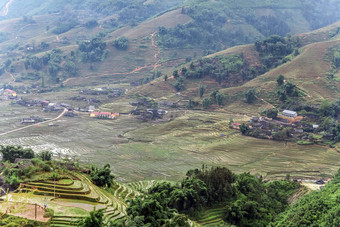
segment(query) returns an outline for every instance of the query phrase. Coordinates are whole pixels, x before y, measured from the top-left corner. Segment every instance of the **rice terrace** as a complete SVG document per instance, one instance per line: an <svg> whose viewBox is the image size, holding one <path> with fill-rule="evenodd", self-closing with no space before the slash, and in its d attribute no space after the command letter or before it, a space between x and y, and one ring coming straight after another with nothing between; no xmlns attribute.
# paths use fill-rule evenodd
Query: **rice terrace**
<svg viewBox="0 0 340 227"><path fill-rule="evenodd" d="M0 0L0 226L57 226L105 227L160 226L339 226L340 140L340 70L340 1L319 2L315 0L279 1L181 0L129 0L125 1L105 0L68 1L64 0Z"/></svg>

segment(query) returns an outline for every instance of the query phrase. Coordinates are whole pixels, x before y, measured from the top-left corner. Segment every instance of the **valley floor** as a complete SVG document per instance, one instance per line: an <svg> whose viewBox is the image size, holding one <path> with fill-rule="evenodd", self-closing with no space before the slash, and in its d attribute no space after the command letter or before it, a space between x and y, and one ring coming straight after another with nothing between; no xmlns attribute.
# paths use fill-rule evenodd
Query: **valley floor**
<svg viewBox="0 0 340 227"><path fill-rule="evenodd" d="M142 123L130 115L122 115L116 120L108 120L92 119L86 114L80 114L76 118L63 117L51 125L45 124L32 127L28 130L24 130L1 136L0 144L7 145L20 145L31 148L37 152L48 150L52 151L56 158L68 157L74 160L79 160L84 163L99 165L109 163L118 181L125 182L149 179L177 180L183 177L188 169L199 168L204 164L215 166L222 165L236 172L249 172L263 176L268 179L283 178L289 173L292 178L303 179L325 179L331 176L338 167L340 157L336 149L313 145L304 146L293 143L287 143L242 136L239 131L230 129L228 125L229 119L233 118L235 122L247 121L250 116L225 112L178 111L167 113L173 115L174 119L165 123L153 122ZM26 116L37 115L53 119L60 113L46 113L36 107L28 108L12 105L6 102L0 102L0 117L1 133L21 127L20 119ZM114 106L118 109L131 108L127 102L118 101Z"/></svg>

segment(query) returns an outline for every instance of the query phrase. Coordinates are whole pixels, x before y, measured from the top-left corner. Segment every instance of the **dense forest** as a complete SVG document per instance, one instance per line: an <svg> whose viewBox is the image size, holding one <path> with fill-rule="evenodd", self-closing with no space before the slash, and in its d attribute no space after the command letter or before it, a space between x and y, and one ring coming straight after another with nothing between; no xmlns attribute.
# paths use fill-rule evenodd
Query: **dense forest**
<svg viewBox="0 0 340 227"><path fill-rule="evenodd" d="M198 1L187 1L181 12L190 16L194 20L186 24L178 24L175 28L167 29L164 27L159 27L159 43L167 48L186 47L204 47L208 51L217 51L228 47L252 42L273 35L285 36L289 33L295 32L292 29L293 25L286 17L293 16L283 9L294 8L296 14L301 14L309 24L311 29L316 29L332 23L339 19L338 12L340 8L339 2L335 1L318 1L314 0L306 1L282 1L284 2L270 1L263 2L255 1L235 1L220 0L212 2Z"/></svg>
<svg viewBox="0 0 340 227"><path fill-rule="evenodd" d="M11 2L11 7L17 9L9 12L7 16L1 19L4 19L16 17L20 17L23 15L33 15L51 13L57 13L62 11L71 9L78 10L88 10L97 14L95 15L91 14L89 15L97 18L112 15L118 15L117 21L122 25L127 24L133 25L172 8L177 6L183 2L182 0L164 1L158 0L145 4L146 0L127 0L123 1L109 0L102 1L92 0L78 1L80 0L73 1L59 0L61 1L47 0L49 1L41 0L31 0L25 1L20 0Z"/></svg>
<svg viewBox="0 0 340 227"><path fill-rule="evenodd" d="M151 188L146 196L138 197L131 201L127 212L129 216L131 226L135 225L158 226L165 225L169 226L169 219L173 219L177 212L186 214L193 219L200 216L200 211L205 207L212 207L225 204L224 221L240 226L265 226L274 220L277 215L288 207L288 197L299 187L298 183L291 181L277 181L265 183L261 178L252 175L248 173L238 174L233 173L226 168L218 167L209 169L204 165L201 170L197 169L188 171L187 176L180 184L161 183Z"/></svg>

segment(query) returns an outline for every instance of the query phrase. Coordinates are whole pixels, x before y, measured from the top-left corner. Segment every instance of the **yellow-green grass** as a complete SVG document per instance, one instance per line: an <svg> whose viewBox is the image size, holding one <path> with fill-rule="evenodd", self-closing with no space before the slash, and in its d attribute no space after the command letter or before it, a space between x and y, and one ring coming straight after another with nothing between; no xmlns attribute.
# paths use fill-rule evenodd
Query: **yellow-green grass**
<svg viewBox="0 0 340 227"><path fill-rule="evenodd" d="M201 214L200 217L196 222L202 226L230 226L230 225L224 222L223 219L223 215L225 211L225 207L219 207L221 208L216 208L204 210Z"/></svg>

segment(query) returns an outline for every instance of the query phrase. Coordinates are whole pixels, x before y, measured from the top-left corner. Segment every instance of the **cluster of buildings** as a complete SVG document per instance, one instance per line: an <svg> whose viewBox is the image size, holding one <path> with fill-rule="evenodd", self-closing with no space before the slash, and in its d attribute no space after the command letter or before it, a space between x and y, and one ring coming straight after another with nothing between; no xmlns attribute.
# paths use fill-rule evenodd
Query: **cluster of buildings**
<svg viewBox="0 0 340 227"><path fill-rule="evenodd" d="M265 116L257 117L252 117L248 123L249 131L248 135L260 138L269 139L275 139L275 134L284 130L287 130L284 132L289 133L289 137L293 139L299 139L304 140L308 139L308 132L318 132L319 125L314 124L309 120L308 116L303 118L298 116L297 112L289 110L284 110L280 117L272 118L274 119L263 117ZM241 123L234 123L230 126L235 129L239 129ZM300 120L304 119L304 121Z"/></svg>
<svg viewBox="0 0 340 227"><path fill-rule="evenodd" d="M119 113L103 112L91 112L90 115L91 118L106 119L116 119L119 115Z"/></svg>

